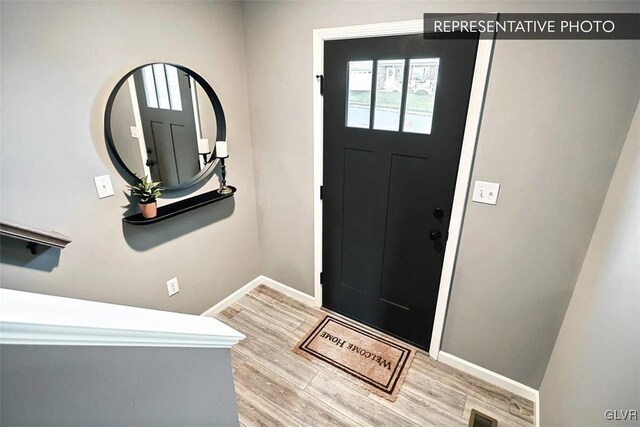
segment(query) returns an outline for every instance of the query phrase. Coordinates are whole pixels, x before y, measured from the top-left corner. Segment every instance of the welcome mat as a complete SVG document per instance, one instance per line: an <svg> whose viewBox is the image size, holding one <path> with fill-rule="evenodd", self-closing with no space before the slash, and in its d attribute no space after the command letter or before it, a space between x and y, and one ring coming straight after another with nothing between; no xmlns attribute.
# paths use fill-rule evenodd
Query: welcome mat
<svg viewBox="0 0 640 427"><path fill-rule="evenodd" d="M391 401L395 401L416 351L415 349L385 336L364 329L332 316L328 315L311 329L293 349L297 353L308 359L317 358L357 378L363 387L374 393Z"/></svg>

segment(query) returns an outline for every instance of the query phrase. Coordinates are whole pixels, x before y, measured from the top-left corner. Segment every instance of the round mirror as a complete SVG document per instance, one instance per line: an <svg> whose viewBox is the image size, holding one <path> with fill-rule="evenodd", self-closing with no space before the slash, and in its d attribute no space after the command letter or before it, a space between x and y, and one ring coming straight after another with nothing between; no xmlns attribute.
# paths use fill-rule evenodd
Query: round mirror
<svg viewBox="0 0 640 427"><path fill-rule="evenodd" d="M105 133L108 145L115 158L130 176L140 178L148 176L154 181L159 181L166 190L182 189L196 183L210 174L217 163L215 152L215 141L225 141L226 130L223 110L219 100L212 88L201 76L184 66L164 63L156 63L140 66L126 74L118 83L110 95L105 112Z"/></svg>

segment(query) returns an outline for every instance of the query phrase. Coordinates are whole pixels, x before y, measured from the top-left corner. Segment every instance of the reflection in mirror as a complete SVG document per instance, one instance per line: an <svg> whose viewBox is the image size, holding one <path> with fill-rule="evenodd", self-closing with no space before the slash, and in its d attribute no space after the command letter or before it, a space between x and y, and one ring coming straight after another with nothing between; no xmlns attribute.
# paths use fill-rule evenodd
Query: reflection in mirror
<svg viewBox="0 0 640 427"><path fill-rule="evenodd" d="M109 143L127 170L138 177L150 176L153 181L160 181L167 190L182 188L194 183L213 169L209 161L215 158L213 153L216 139L223 139L224 127L224 117L218 100L210 87L205 88L198 82L194 73L183 67L158 63L137 68L114 90L107 108L106 123ZM216 117L222 118L222 123L217 122Z"/></svg>

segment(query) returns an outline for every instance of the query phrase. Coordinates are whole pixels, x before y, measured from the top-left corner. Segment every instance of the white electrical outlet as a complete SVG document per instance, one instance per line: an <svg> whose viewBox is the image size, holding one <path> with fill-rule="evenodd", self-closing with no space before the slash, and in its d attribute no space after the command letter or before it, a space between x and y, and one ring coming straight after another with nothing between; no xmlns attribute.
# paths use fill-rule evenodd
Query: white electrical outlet
<svg viewBox="0 0 640 427"><path fill-rule="evenodd" d="M476 181L475 183L472 200L476 202L495 205L497 203L497 199L500 187L499 183L486 182L482 181Z"/></svg>
<svg viewBox="0 0 640 427"><path fill-rule="evenodd" d="M179 287L177 277L174 277L166 282L167 284L167 288L169 296L173 296L175 294L179 292Z"/></svg>
<svg viewBox="0 0 640 427"><path fill-rule="evenodd" d="M138 138L140 137L139 133L138 128L137 126L130 126L131 136L134 138Z"/></svg>
<svg viewBox="0 0 640 427"><path fill-rule="evenodd" d="M98 194L99 199L107 197L113 196L114 192L111 181L109 175L105 175L101 176L93 177Z"/></svg>

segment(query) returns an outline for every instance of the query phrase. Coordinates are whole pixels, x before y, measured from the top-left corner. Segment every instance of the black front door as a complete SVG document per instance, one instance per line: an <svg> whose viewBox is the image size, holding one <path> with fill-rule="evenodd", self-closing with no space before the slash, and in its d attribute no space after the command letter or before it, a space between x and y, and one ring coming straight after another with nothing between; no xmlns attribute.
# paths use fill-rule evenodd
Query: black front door
<svg viewBox="0 0 640 427"><path fill-rule="evenodd" d="M329 41L325 43L323 237L323 306L425 348L429 348L466 117L476 54L477 40L425 40L422 35L401 36Z"/></svg>
<svg viewBox="0 0 640 427"><path fill-rule="evenodd" d="M191 181L200 169L197 134L194 116L194 108L191 91L191 81L189 75L176 67L166 64L152 64L134 73L135 84L147 154L147 164L153 181L161 181L164 186L174 186Z"/></svg>

